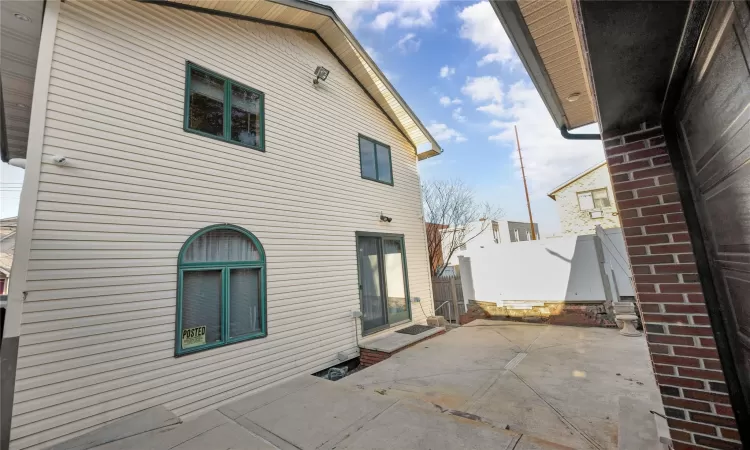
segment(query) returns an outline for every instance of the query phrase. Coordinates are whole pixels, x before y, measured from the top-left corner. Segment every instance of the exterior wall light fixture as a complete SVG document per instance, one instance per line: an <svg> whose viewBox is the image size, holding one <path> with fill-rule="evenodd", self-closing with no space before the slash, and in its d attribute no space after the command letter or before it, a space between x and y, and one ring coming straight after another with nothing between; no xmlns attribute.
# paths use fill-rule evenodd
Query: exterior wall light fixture
<svg viewBox="0 0 750 450"><path fill-rule="evenodd" d="M382 222L386 222L388 223L392 222L393 219L390 217L384 216L381 211L380 219Z"/></svg>
<svg viewBox="0 0 750 450"><path fill-rule="evenodd" d="M314 86L315 85L319 84L319 80L325 81L327 78L329 74L329 70L325 68L322 66L317 66L317 67L314 72L314 73L316 77L313 81Z"/></svg>

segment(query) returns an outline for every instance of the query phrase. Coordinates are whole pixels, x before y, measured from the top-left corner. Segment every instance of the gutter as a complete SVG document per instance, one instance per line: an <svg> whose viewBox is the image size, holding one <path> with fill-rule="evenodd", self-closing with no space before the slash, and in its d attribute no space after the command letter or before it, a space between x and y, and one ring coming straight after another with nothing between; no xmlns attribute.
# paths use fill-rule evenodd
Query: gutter
<svg viewBox="0 0 750 450"><path fill-rule="evenodd" d="M589 133L574 134L570 133L566 125L562 125L560 128L560 132L563 138L570 140L602 140L601 134Z"/></svg>
<svg viewBox="0 0 750 450"><path fill-rule="evenodd" d="M540 95L555 123L558 127L563 138L570 140L601 140L601 134L571 134L568 129L564 110L557 95L522 14L517 1L499 0L489 0L507 35L528 73L535 87Z"/></svg>

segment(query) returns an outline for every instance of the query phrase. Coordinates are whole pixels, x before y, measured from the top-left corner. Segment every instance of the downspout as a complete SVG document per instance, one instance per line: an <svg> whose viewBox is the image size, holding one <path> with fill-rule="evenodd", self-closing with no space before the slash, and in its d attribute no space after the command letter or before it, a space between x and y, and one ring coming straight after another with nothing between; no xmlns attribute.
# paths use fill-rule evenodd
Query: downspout
<svg viewBox="0 0 750 450"><path fill-rule="evenodd" d="M602 138L600 134L585 134L587 133L579 134L571 134L568 130L566 125L562 125L560 128L560 132L563 138L570 140L601 140Z"/></svg>

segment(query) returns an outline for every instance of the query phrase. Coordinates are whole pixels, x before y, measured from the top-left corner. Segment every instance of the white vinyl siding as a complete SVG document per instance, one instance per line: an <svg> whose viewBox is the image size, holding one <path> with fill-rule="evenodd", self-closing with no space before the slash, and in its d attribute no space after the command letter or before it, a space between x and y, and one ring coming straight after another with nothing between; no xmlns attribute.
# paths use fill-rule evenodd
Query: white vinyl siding
<svg viewBox="0 0 750 450"><path fill-rule="evenodd" d="M312 33L134 2L87 2L69 0L62 4L53 58L43 153L68 157L68 165L42 164L23 308L11 448L45 447L136 411L162 404L180 416L191 416L288 377L313 372L337 363L337 352L357 356L352 310L359 310L355 231L404 234L411 298L420 297L428 315L432 301L415 150ZM202 227L219 223L235 224L252 232L264 245L267 257L267 337L174 358L177 254L187 238ZM188 60L265 93L265 153L184 132L185 65ZM358 137L360 132L390 146L394 186L361 179ZM318 88L312 86L313 70L321 64L332 72ZM411 308L414 322L425 321L419 305ZM388 224L378 221L381 211L394 220Z"/></svg>

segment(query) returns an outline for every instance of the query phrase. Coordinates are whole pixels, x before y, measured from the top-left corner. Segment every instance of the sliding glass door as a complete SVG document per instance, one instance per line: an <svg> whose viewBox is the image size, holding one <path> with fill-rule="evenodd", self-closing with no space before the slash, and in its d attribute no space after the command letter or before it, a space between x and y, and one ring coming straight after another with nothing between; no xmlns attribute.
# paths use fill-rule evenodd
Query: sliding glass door
<svg viewBox="0 0 750 450"><path fill-rule="evenodd" d="M359 284L363 316L363 330L365 334L373 332L410 319L408 286L405 253L404 255L403 236L383 235L364 233L357 233L357 245L359 272Z"/></svg>

